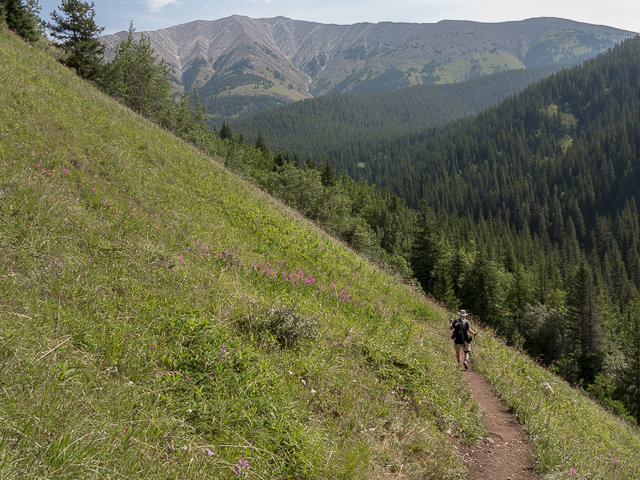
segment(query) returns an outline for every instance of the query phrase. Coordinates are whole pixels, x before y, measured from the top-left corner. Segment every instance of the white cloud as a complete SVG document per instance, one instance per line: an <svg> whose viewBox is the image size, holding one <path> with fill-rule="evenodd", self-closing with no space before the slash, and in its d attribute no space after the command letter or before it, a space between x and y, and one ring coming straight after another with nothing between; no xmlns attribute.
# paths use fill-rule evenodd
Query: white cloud
<svg viewBox="0 0 640 480"><path fill-rule="evenodd" d="M157 12L161 11L162 8L169 4L177 4L179 0L145 0L145 2L148 8L151 12Z"/></svg>

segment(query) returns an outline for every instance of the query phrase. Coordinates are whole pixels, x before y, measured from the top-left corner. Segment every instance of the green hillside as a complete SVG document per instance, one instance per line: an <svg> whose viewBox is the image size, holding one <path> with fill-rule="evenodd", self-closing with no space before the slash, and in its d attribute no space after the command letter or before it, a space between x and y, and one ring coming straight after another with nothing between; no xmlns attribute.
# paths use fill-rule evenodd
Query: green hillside
<svg viewBox="0 0 640 480"><path fill-rule="evenodd" d="M386 276L260 192L242 182L207 157L108 98L30 46L2 30L0 75L11 83L1 92L0 143L2 201L0 206L2 373L1 477L140 478L218 478L235 477L233 470L244 457L248 478L362 478L374 469L401 469L444 477L459 477L460 468L450 452L449 435L472 441L484 433L476 410L457 401L463 389L461 375L451 379L452 357L441 357L447 345L444 324L420 296Z"/></svg>
<svg viewBox="0 0 640 480"><path fill-rule="evenodd" d="M304 159L309 155L322 160L327 154L333 159L342 159L359 155L352 146L378 142L383 138L394 138L400 133L422 130L431 127L448 123L477 113L522 90L533 83L560 70L562 65L549 66L507 71L454 84L418 85L389 92L365 95L328 95L267 109L241 119L231 125L234 131L242 132L246 139L253 142L260 131L268 146L297 153ZM365 166L370 162L366 159L358 158Z"/></svg>
<svg viewBox="0 0 640 480"><path fill-rule="evenodd" d="M426 302L421 294L386 275L271 198L229 173L217 162L97 91L41 51L0 28L0 214L0 477L7 478L462 478L464 474L454 444L479 441L485 434L479 413L455 368L443 312ZM537 450L537 469L544 474L614 476L631 479L639 465L638 433L483 331L478 365L521 418Z"/></svg>

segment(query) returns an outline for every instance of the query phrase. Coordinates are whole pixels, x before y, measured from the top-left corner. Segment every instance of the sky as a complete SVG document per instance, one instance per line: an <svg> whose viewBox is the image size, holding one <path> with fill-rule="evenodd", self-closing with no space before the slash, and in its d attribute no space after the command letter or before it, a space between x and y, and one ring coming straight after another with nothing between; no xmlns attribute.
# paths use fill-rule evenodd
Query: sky
<svg viewBox="0 0 640 480"><path fill-rule="evenodd" d="M373 23L386 22L433 23L443 20L468 20L482 22L516 21L536 17L558 17L588 23L609 26L640 33L640 0L539 0L522 2L517 0L288 0L94 0L97 25L105 27L103 34L109 34L127 30L131 21L137 31L150 31L198 20L215 20L236 14L256 18L267 18L282 16L297 20L344 25L365 22ZM52 12L61 4L61 0L38 0L42 8L41 17L48 21Z"/></svg>

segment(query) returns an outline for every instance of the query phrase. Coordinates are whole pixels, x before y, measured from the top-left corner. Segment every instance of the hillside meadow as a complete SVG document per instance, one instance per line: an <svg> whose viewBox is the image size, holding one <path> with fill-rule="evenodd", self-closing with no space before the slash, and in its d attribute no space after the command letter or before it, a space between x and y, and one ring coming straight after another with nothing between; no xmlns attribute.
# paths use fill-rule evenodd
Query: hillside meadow
<svg viewBox="0 0 640 480"><path fill-rule="evenodd" d="M418 291L385 274L290 210L224 169L221 164L113 101L57 63L39 44L28 45L6 29L0 29L0 266L0 478L365 478L463 478L466 474L456 450L461 444L481 441L486 435L478 405L471 401L451 351L445 312L428 302ZM639 463L639 434L483 330L478 341L477 366L522 421L536 448L537 469L550 478L634 478Z"/></svg>

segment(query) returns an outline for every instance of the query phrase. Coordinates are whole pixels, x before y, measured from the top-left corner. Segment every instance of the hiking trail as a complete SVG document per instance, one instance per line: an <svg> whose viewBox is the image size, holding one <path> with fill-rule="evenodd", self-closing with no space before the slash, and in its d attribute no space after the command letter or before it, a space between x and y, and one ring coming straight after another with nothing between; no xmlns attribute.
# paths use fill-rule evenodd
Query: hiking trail
<svg viewBox="0 0 640 480"><path fill-rule="evenodd" d="M536 476L533 469L533 446L528 443L526 435L518 422L501 402L488 383L482 376L471 368L462 372L466 380L474 401L480 405L485 419L485 427L489 433L489 437L481 444L461 447L460 453L464 460L464 465L468 472L467 479L472 480L535 480Z"/></svg>

